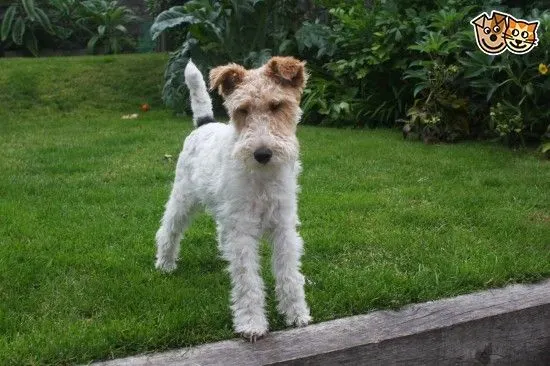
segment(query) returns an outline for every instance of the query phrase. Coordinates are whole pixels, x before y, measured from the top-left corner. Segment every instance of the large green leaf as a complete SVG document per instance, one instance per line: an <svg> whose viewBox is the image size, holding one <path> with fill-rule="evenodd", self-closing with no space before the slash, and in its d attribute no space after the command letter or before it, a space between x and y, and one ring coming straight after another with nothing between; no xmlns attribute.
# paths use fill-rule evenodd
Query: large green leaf
<svg viewBox="0 0 550 366"><path fill-rule="evenodd" d="M25 47L36 57L39 55L38 44L37 40L33 32L26 32L24 37L25 41Z"/></svg>
<svg viewBox="0 0 550 366"><path fill-rule="evenodd" d="M37 9L35 5L33 0L21 0L22 5L29 18L33 21L34 21L38 18Z"/></svg>
<svg viewBox="0 0 550 366"><path fill-rule="evenodd" d="M150 32L153 40L155 40L161 33L167 29L183 24L193 24L199 21L193 16L185 14L179 11L183 7L173 7L161 13L156 18L154 23L151 27Z"/></svg>
<svg viewBox="0 0 550 366"><path fill-rule="evenodd" d="M127 28L123 25L120 24L115 27L115 29L116 29L123 33L123 34L127 34L128 32Z"/></svg>
<svg viewBox="0 0 550 366"><path fill-rule="evenodd" d="M4 41L6 40L12 30L12 26L15 18L16 12L17 9L15 5L11 5L6 11L4 15L4 18L1 27L1 40Z"/></svg>
<svg viewBox="0 0 550 366"><path fill-rule="evenodd" d="M46 14L42 9L36 7L35 12L36 10L37 19L40 24L48 33L53 34L55 33L48 16Z"/></svg>
<svg viewBox="0 0 550 366"><path fill-rule="evenodd" d="M17 17L12 32L12 38L15 44L20 45L22 45L23 41L23 38L26 28L24 19L21 17Z"/></svg>
<svg viewBox="0 0 550 366"><path fill-rule="evenodd" d="M68 39L73 33L73 30L68 28L58 26L54 26L55 28L54 30L57 37L64 40L64 39Z"/></svg>
<svg viewBox="0 0 550 366"><path fill-rule="evenodd" d="M99 40L99 36L97 35L93 35L95 36L91 37L87 44L87 48L90 53L93 53L96 45Z"/></svg>

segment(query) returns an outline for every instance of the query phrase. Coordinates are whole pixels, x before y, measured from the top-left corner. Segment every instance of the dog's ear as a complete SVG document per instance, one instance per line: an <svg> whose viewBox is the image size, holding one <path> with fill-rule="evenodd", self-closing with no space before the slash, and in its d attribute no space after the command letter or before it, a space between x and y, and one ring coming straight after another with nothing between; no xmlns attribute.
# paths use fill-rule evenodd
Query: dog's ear
<svg viewBox="0 0 550 366"><path fill-rule="evenodd" d="M481 13L478 17L474 18L470 23L473 25L483 28L486 20L488 20L488 15L485 13Z"/></svg>
<svg viewBox="0 0 550 366"><path fill-rule="evenodd" d="M508 14L499 12L497 11L492 11L491 15L495 22L495 24L499 24L504 21L508 18Z"/></svg>
<svg viewBox="0 0 550 366"><path fill-rule="evenodd" d="M243 80L246 74L246 70L243 66L233 63L226 65L217 67L211 70L209 75L210 85L210 90L213 90L217 89L218 93L224 98L231 94L235 89Z"/></svg>
<svg viewBox="0 0 550 366"><path fill-rule="evenodd" d="M305 69L305 62L300 61L292 57L272 57L266 65L265 73L274 80L279 83L297 88L301 90L305 87L308 75Z"/></svg>

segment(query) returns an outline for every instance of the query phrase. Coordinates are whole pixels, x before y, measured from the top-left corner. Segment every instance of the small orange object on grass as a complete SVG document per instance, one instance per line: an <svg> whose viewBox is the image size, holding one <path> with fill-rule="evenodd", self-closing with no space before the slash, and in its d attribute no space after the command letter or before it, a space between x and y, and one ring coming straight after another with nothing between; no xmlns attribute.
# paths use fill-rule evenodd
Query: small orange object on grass
<svg viewBox="0 0 550 366"><path fill-rule="evenodd" d="M140 107L141 111L146 112L150 110L150 105L146 103L142 104Z"/></svg>

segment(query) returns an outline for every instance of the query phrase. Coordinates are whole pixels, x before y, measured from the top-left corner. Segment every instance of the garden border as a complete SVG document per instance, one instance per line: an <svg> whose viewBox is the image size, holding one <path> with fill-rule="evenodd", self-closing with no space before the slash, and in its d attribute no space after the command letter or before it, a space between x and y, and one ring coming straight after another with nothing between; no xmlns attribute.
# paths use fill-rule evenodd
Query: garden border
<svg viewBox="0 0 550 366"><path fill-rule="evenodd" d="M239 340L230 340L156 354L143 355L98 363L104 366L169 365L299 365L367 364L371 365L404 363L408 365L453 364L506 364L519 363L533 365L550 365L550 279L536 284L521 284L426 303L410 305L398 311L380 311L316 324L303 328L275 332L254 344Z"/></svg>

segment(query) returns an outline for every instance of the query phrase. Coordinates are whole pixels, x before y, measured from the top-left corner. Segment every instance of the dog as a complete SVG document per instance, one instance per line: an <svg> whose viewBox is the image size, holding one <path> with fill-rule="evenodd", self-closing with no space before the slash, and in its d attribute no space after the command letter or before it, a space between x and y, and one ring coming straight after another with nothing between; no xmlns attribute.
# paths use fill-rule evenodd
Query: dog
<svg viewBox="0 0 550 366"><path fill-rule="evenodd" d="M195 128L187 137L178 159L173 187L156 238L156 269L171 273L176 267L182 234L194 214L203 206L216 220L218 246L224 259L229 262L228 270L231 281L231 305L234 331L253 343L268 332L268 322L266 317L264 285L260 273L259 241L265 236L273 245L272 266L276 282L277 309L285 318L287 325L306 326L311 320L310 311L305 299L304 286L305 280L300 270L304 242L296 229L299 224L297 212L298 177L301 167L296 129L302 114L299 104L307 79L305 63L291 57L273 57L262 67L248 70L236 63L213 68L210 73L210 90L217 90L230 117L229 124L216 122L213 116L211 100L201 73L191 60L185 68L185 80L189 90Z"/></svg>
<svg viewBox="0 0 550 366"><path fill-rule="evenodd" d="M485 53L491 55L497 55L503 53L506 49L506 45L504 37L504 32L507 26L506 21L508 14L495 11L492 11L490 18L486 13L482 13L470 22L474 27L476 35L476 41L480 49Z"/></svg>

